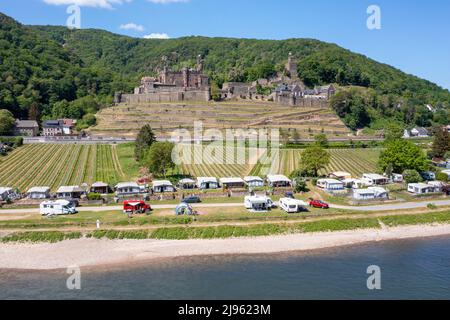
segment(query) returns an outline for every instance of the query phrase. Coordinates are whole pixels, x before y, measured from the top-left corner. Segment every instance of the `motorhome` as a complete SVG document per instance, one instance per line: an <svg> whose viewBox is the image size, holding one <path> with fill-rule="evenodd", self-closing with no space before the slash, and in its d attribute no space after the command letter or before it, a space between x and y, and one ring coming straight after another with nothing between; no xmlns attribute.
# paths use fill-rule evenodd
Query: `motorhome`
<svg viewBox="0 0 450 320"><path fill-rule="evenodd" d="M304 201L288 198L281 198L279 201L279 207L283 210L288 213L297 213L302 211L306 211L306 207L307 205Z"/></svg>
<svg viewBox="0 0 450 320"><path fill-rule="evenodd" d="M77 212L76 208L74 207L72 203L66 200L57 200L55 201L50 201L42 202L40 205L40 211L41 215L45 216L62 215L67 215L76 214Z"/></svg>

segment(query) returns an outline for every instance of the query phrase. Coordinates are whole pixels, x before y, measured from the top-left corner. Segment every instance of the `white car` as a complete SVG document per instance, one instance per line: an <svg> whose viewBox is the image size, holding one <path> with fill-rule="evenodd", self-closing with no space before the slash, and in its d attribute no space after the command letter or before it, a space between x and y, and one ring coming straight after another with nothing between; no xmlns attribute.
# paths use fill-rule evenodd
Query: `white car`
<svg viewBox="0 0 450 320"><path fill-rule="evenodd" d="M45 216L64 215L76 214L77 212L76 208L69 201L65 200L58 200L56 201L50 201L42 202L40 205L40 211L41 215Z"/></svg>

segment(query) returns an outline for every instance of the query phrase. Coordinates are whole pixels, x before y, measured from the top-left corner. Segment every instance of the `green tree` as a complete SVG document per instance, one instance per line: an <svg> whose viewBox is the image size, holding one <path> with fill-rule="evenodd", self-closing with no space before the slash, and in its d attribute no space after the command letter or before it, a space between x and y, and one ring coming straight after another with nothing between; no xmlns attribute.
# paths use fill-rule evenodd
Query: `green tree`
<svg viewBox="0 0 450 320"><path fill-rule="evenodd" d="M320 170L325 168L330 162L330 154L325 150L321 147L317 145L314 145L307 148L303 151L301 155L300 170L314 177L317 177Z"/></svg>
<svg viewBox="0 0 450 320"><path fill-rule="evenodd" d="M308 190L306 182L304 178L298 176L293 179L294 185L294 191L297 193L303 192L307 192L310 190Z"/></svg>
<svg viewBox="0 0 450 320"><path fill-rule="evenodd" d="M174 169L175 165L172 159L172 152L175 144L168 142L154 142L151 146L146 153L143 162L155 176L162 176L166 177L169 170Z"/></svg>
<svg viewBox="0 0 450 320"><path fill-rule="evenodd" d="M417 170L405 170L403 173L404 180L407 184L411 183L415 183L422 182L423 180Z"/></svg>
<svg viewBox="0 0 450 320"><path fill-rule="evenodd" d="M444 182L449 182L449 176L446 174L442 172L438 172L436 175L436 180Z"/></svg>
<svg viewBox="0 0 450 320"><path fill-rule="evenodd" d="M15 120L13 114L9 111L4 109L0 109L0 135L8 135L12 133L15 122Z"/></svg>
<svg viewBox="0 0 450 320"><path fill-rule="evenodd" d="M135 144L135 158L138 162L142 161L145 151L150 147L151 147L154 142L156 142L156 138L154 133L150 125L146 125L141 128L139 133L138 134Z"/></svg>
<svg viewBox="0 0 450 320"><path fill-rule="evenodd" d="M328 139L326 135L322 133L323 134L319 134L314 137L315 141L316 144L323 148L327 148L329 146L329 142Z"/></svg>
<svg viewBox="0 0 450 320"><path fill-rule="evenodd" d="M388 143L394 140L397 140L402 138L404 133L404 129L403 126L399 125L400 124L394 122L390 122L386 127L385 130L385 141Z"/></svg>
<svg viewBox="0 0 450 320"><path fill-rule="evenodd" d="M432 152L434 157L443 158L448 151L450 151L450 135L446 129L445 131L442 127L438 127L436 131L433 142L432 148Z"/></svg>
<svg viewBox="0 0 450 320"><path fill-rule="evenodd" d="M379 167L382 172L386 172L386 169L392 167L392 172L402 172L406 170L412 170L423 171L428 168L428 162L425 153L417 146L412 142L401 139L392 141L387 144L387 148L381 153L379 161Z"/></svg>

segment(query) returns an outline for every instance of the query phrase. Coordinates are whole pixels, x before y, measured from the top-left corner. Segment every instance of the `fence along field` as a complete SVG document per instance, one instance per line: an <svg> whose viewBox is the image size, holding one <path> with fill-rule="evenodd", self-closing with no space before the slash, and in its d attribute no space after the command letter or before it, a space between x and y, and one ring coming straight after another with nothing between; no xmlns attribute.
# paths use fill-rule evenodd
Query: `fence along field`
<svg viewBox="0 0 450 320"><path fill-rule="evenodd" d="M0 159L0 186L5 186L17 188L22 192L26 192L30 187L37 186L49 186L54 192L59 186L70 185L80 185L84 183L90 184L97 181L102 181L108 183L115 183L123 180L127 178L124 174L116 152L116 145L26 145L11 153L7 156Z"/></svg>

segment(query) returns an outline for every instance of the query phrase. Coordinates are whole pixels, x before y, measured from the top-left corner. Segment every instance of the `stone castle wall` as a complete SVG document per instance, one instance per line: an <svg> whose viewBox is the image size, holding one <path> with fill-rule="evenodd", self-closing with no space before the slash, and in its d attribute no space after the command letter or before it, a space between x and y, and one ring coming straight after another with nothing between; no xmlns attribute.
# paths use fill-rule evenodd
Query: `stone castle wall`
<svg viewBox="0 0 450 320"><path fill-rule="evenodd" d="M153 103L176 102L188 101L199 102L207 102L211 100L210 91L208 90L188 90L182 91L178 88L175 90L163 91L145 94L122 94L120 101L122 103L128 103L132 104L139 103Z"/></svg>
<svg viewBox="0 0 450 320"><path fill-rule="evenodd" d="M309 98L299 97L295 97L291 95L277 95L275 99L275 102L285 105L308 108L321 108L325 109L329 108L329 103L327 100L323 99Z"/></svg>

